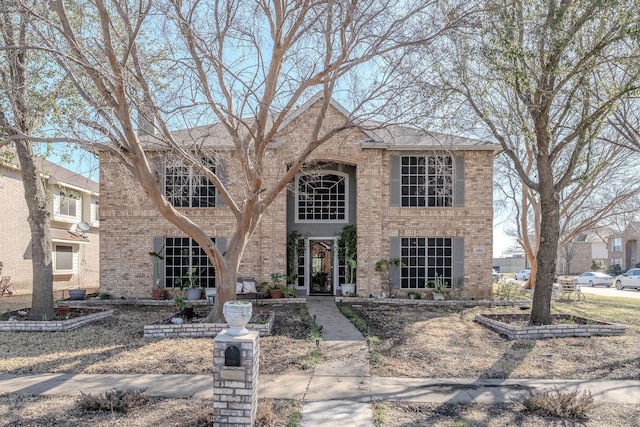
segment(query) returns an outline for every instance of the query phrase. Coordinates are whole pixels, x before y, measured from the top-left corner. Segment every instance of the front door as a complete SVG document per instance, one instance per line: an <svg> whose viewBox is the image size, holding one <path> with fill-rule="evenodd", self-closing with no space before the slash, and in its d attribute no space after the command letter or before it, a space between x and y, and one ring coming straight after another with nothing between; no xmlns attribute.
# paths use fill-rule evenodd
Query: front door
<svg viewBox="0 0 640 427"><path fill-rule="evenodd" d="M308 259L310 264L308 266L310 284L310 295L333 295L334 291L333 262L334 256L333 252L334 240L315 240L309 239L309 255Z"/></svg>

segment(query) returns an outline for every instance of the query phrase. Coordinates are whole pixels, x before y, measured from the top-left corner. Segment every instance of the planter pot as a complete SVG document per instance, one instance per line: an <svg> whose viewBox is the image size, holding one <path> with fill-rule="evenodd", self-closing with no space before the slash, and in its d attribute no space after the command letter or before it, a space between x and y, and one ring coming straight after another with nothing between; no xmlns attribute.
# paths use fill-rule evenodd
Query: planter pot
<svg viewBox="0 0 640 427"><path fill-rule="evenodd" d="M443 294L437 293L433 293L433 299L436 300L444 300L445 298Z"/></svg>
<svg viewBox="0 0 640 427"><path fill-rule="evenodd" d="M227 333L228 335L237 336L244 335L249 332L245 327L250 320L252 315L252 303L245 301L229 301L223 304L223 314L229 326Z"/></svg>
<svg viewBox="0 0 640 427"><path fill-rule="evenodd" d="M70 311L70 307L68 306L59 306L55 308L55 311L57 315L62 316L67 315Z"/></svg>
<svg viewBox="0 0 640 427"><path fill-rule="evenodd" d="M284 297L284 293L283 290L279 289L272 289L271 291L270 289L270 294L271 298L282 298Z"/></svg>
<svg viewBox="0 0 640 427"><path fill-rule="evenodd" d="M356 285L354 284L342 284L341 287L343 296L355 296L356 294Z"/></svg>
<svg viewBox="0 0 640 427"><path fill-rule="evenodd" d="M86 290L84 289L71 289L67 292L69 292L69 296L71 300L82 300L84 299L86 294Z"/></svg>
<svg viewBox="0 0 640 427"><path fill-rule="evenodd" d="M152 292L152 298L155 300L164 300L168 299L168 291L165 289L153 289Z"/></svg>
<svg viewBox="0 0 640 427"><path fill-rule="evenodd" d="M205 288L205 297L207 298L211 297L215 297L217 293L217 288Z"/></svg>
<svg viewBox="0 0 640 427"><path fill-rule="evenodd" d="M202 293L202 289L200 288L188 288L186 291L186 299L189 300L197 300L201 299Z"/></svg>

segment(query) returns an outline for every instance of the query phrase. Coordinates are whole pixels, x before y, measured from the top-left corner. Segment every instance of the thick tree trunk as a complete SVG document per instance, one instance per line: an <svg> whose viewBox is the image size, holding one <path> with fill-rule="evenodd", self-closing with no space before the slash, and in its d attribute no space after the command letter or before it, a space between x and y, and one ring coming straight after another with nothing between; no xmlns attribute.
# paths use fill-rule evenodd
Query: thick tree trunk
<svg viewBox="0 0 640 427"><path fill-rule="evenodd" d="M46 190L35 164L35 158L31 144L25 141L16 142L16 150L19 159L23 184L25 192L25 198L29 213L28 221L31 232L31 250L33 274L32 279L32 300L30 316L31 320L45 320L54 318L53 299L53 278L52 255L52 243L50 225L50 215Z"/></svg>
<svg viewBox="0 0 640 427"><path fill-rule="evenodd" d="M551 324L551 298L553 287L553 279L556 268L556 259L560 228L559 217L559 198L555 192L549 159L547 158L542 161L538 158L538 169L540 176L540 185L539 189L541 210L540 241L536 257L537 265L535 280L535 288L530 320L530 324Z"/></svg>

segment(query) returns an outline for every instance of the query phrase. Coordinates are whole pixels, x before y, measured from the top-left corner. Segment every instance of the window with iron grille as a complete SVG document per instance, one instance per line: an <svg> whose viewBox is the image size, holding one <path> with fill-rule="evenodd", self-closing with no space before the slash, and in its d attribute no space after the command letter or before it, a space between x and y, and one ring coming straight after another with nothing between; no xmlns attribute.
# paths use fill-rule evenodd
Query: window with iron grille
<svg viewBox="0 0 640 427"><path fill-rule="evenodd" d="M453 207L453 191L454 175L453 158L448 155L434 155L432 156L402 156L401 161L401 205L409 207Z"/></svg>
<svg viewBox="0 0 640 427"><path fill-rule="evenodd" d="M319 221L336 222L346 222L348 217L347 208L347 187L348 175L337 172L324 173L322 172L314 172L316 173L302 175L298 176L296 201L297 199L297 222L315 222Z"/></svg>
<svg viewBox="0 0 640 427"><path fill-rule="evenodd" d="M165 172L165 195L170 202L175 207L192 207L197 208L212 207L216 207L216 190L214 184L206 177L195 170L190 166L180 165L176 160L172 160L167 164ZM216 168L212 161L208 159L203 159L210 171L216 174Z"/></svg>
<svg viewBox="0 0 640 427"><path fill-rule="evenodd" d="M164 255L165 275L164 279L166 288L178 287L175 283L177 279L186 276L191 268L196 278L196 284L198 287L209 288L215 287L216 283L216 276L214 268L206 254L196 242L190 238L186 237L165 237Z"/></svg>
<svg viewBox="0 0 640 427"><path fill-rule="evenodd" d="M418 237L416 238L402 238L400 244L401 258L403 265L401 272L401 287L409 289L418 288L428 288L433 287L433 283L437 277L442 279L449 288L452 284L453 268L453 238L428 238Z"/></svg>

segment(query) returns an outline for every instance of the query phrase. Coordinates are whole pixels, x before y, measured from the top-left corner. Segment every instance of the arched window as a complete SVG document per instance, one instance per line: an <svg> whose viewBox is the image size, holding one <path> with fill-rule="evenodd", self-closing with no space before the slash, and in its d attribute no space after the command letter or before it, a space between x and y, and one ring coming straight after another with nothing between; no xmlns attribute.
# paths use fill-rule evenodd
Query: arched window
<svg viewBox="0 0 640 427"><path fill-rule="evenodd" d="M297 213L296 218L296 222L347 222L348 218L348 202L347 197L348 179L348 175L335 171L316 171L313 173L298 175L296 189L296 200L297 204L296 209Z"/></svg>

